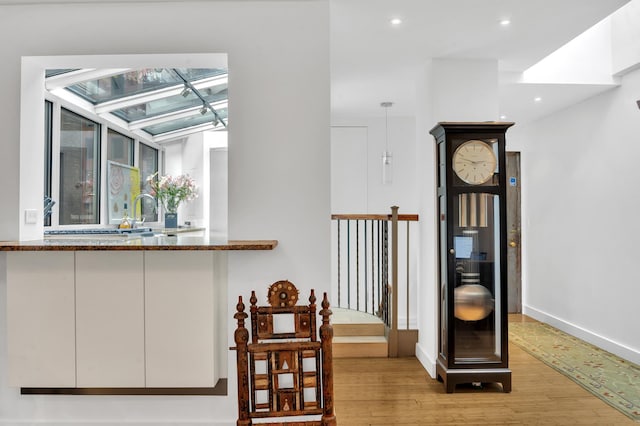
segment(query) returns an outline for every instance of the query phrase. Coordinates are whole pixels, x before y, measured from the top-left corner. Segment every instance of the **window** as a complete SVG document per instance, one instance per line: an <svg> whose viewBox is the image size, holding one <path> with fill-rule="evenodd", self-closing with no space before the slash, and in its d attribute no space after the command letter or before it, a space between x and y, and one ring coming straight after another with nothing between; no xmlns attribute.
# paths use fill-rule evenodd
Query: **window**
<svg viewBox="0 0 640 426"><path fill-rule="evenodd" d="M109 161L140 169L141 180L158 171L160 154L158 149L119 132L85 116L65 108L55 101L45 100L44 165L44 226L73 225L92 225L107 224L101 217L101 206L106 201L107 193L103 194L105 199L101 200L100 186L107 169L103 167ZM136 212L133 205L129 206L130 216L143 217L146 222L157 222L159 215L155 203L148 198L143 198ZM150 192L146 182L142 181L140 186L141 192ZM55 215L51 215L49 207L54 203L58 208ZM104 146L101 138L107 142ZM139 160L134 162L136 154Z"/></svg>
<svg viewBox="0 0 640 426"><path fill-rule="evenodd" d="M107 132L107 160L113 161L122 164L132 166L134 165L134 139L126 136L109 128Z"/></svg>
<svg viewBox="0 0 640 426"><path fill-rule="evenodd" d="M139 164L141 185L140 192L143 193L149 193L151 189L146 182L147 177L157 172L158 172L158 150L145 144L141 143L139 145ZM142 209L141 213L146 222L153 222L158 221L158 212L152 201L147 198L142 198ZM134 209L138 206L134 206L132 208Z"/></svg>
<svg viewBox="0 0 640 426"><path fill-rule="evenodd" d="M59 225L78 224L97 224L101 221L99 215L100 153L100 125L77 114L63 108L61 112L60 163Z"/></svg>
<svg viewBox="0 0 640 426"><path fill-rule="evenodd" d="M25 61L24 72L44 72L44 100L28 91L23 91L24 101L29 110L37 108L42 112L43 101L47 101L46 120L47 132L37 134L36 138L45 137L44 153L45 189L41 191L44 197L48 195L56 202L52 214L45 224L53 227L78 226L85 228L110 225L108 217L109 208L108 161L139 169L142 193L150 192L144 179L163 168L165 159L163 143L183 140L192 134L226 128L228 120L228 74L226 54L202 54L195 59L190 55L151 55L157 63L175 63L175 67L161 68L135 65L146 60L125 56L108 59L109 66L102 69L94 68L96 62L104 63L100 56L72 57L57 57L55 68L43 67L41 58L34 62ZM146 197L134 207L128 204L129 214L157 224L162 215L153 201ZM180 156L184 153L170 149L171 153ZM202 202L193 208L200 209Z"/></svg>

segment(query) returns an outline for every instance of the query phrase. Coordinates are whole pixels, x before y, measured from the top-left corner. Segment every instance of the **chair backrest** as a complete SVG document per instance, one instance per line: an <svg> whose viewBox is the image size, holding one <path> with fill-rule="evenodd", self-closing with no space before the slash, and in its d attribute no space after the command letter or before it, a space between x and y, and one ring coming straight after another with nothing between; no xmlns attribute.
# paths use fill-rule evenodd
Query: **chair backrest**
<svg viewBox="0 0 640 426"><path fill-rule="evenodd" d="M238 407L239 413L237 425L252 425L253 418L277 418L278 422L265 424L308 426L337 426L333 405L332 340L333 332L329 319L331 314L326 292L322 301L320 339L316 329L316 297L312 289L309 299L309 305L297 305L298 291L294 284L286 280L276 282L269 287L268 298L270 306L258 306L255 291L251 294L251 340L245 325L245 306L240 295L235 315L238 325L234 335L237 353ZM300 420L300 416L311 416L313 420ZM285 418L294 416L295 420L287 422Z"/></svg>

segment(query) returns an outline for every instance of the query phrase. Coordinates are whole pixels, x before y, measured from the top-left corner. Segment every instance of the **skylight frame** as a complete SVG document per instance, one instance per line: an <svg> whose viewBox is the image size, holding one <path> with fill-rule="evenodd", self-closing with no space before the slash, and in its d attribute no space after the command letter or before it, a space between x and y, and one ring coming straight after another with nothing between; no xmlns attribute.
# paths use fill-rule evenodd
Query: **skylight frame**
<svg viewBox="0 0 640 426"><path fill-rule="evenodd" d="M189 84L199 92L214 89L213 93L203 96L199 93L198 99L185 106L178 109L151 115L145 118L128 120L127 114L119 114L118 110L160 100L179 95L185 87L184 83L177 81L172 85L129 95L125 94L115 99L95 103L67 88L73 85L101 78L116 76L121 74L130 73L137 69L129 68L97 69L72 69L67 72L59 73L45 79L45 87L53 93L65 92L64 98L73 102L86 111L133 133L141 135L155 143L165 142L207 130L219 130L222 126L226 128L227 114L226 110L214 120L214 114L210 111L205 114L210 119L211 123L205 123L193 126L187 126L169 131L155 134L150 133L144 128L199 115L203 105L201 97L217 112L228 107L228 74L226 69L218 68L200 68L179 69L182 75L193 76L193 70L210 70L212 75L196 80L189 80ZM223 126L213 124L222 121ZM196 71L195 75L203 75ZM169 67L164 71L171 71Z"/></svg>

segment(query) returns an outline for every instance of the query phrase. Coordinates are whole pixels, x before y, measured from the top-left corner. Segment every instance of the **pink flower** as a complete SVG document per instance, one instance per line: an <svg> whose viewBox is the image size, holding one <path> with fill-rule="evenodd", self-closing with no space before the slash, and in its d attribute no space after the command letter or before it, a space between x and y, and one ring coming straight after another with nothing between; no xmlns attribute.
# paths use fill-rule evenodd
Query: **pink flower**
<svg viewBox="0 0 640 426"><path fill-rule="evenodd" d="M163 205L167 212L176 212L179 205L182 201L190 201L194 199L198 196L197 189L194 180L185 174L174 177L166 175L158 179L157 173L147 177L146 182L151 186L151 194L155 196Z"/></svg>

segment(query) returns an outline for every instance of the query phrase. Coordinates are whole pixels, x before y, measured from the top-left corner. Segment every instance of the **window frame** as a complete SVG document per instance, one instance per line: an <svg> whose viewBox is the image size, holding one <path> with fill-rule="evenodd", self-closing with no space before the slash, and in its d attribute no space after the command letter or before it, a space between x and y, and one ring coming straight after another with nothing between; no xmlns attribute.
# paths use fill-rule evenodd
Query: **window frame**
<svg viewBox="0 0 640 426"><path fill-rule="evenodd" d="M115 161L133 167L136 161L135 149L136 147L136 142L135 138L123 134L112 127L108 126L106 130L107 152L107 161ZM115 159L109 157L112 151L111 146L112 141L111 136L114 133L123 138L127 138L131 145L128 148L128 153L129 161L125 163L120 162Z"/></svg>
<svg viewBox="0 0 640 426"><path fill-rule="evenodd" d="M53 113L54 107L53 102L45 99L44 111L44 137L45 139L44 146L44 199L53 198L52 183L52 168L53 146ZM44 218L44 226L51 226L51 218L53 214L53 208L50 215Z"/></svg>
<svg viewBox="0 0 640 426"><path fill-rule="evenodd" d="M137 145L137 157L139 162L143 159L142 152L143 146L149 149L155 150L155 165L156 171L160 175L162 153L160 149L156 148L145 142L139 141ZM138 162L138 167L140 171L140 178L141 182L140 189L140 193L149 193L142 190L147 187L146 180L148 174L144 173L140 164ZM160 221L160 207L157 203L154 215L154 219L155 219L152 223ZM141 215L145 215L145 206L146 202L143 198L141 205ZM132 206L132 211L136 214L136 206Z"/></svg>
<svg viewBox="0 0 640 426"><path fill-rule="evenodd" d="M94 209L93 215L95 220L88 223L67 223L63 226L70 226L89 225L94 226L99 225L102 218L101 209L103 205L100 188L103 180L102 178L103 168L102 164L103 152L103 137L102 130L103 128L101 124L87 117L83 114L79 114L66 108L62 107L59 109L60 117L60 125L56 128L60 136L60 142L57 151L51 153L59 159L62 149L62 130L61 125L63 112L68 113L86 122L91 123L98 128L93 130L95 138L93 142L94 154L91 161L96 165L93 171L93 185L90 193L85 196L93 197ZM58 204L62 206L61 193L62 186L61 183L61 163L55 171L56 175L53 175L54 171L52 169L52 177L55 176L58 180ZM88 181L83 177L81 177L83 186ZM76 180L75 187L77 189L80 182ZM62 215L58 214L58 223ZM98 196L96 197L96 190Z"/></svg>

